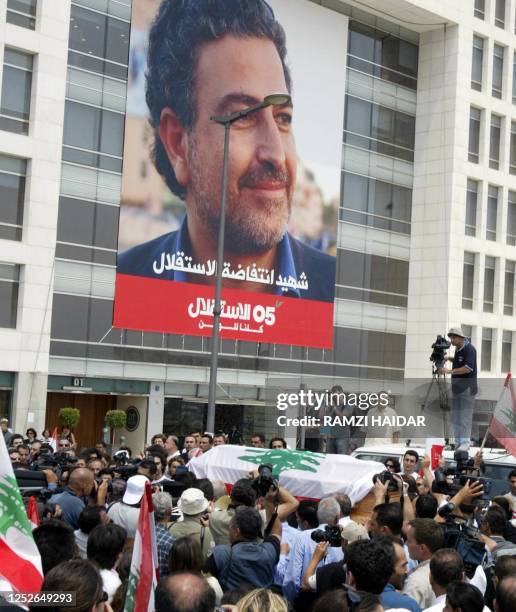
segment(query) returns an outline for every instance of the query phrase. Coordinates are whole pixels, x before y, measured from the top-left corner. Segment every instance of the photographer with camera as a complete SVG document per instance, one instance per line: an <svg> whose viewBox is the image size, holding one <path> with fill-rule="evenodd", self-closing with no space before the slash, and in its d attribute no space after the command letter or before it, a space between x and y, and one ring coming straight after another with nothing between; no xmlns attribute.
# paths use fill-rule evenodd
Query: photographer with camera
<svg viewBox="0 0 516 612"><path fill-rule="evenodd" d="M254 508L246 506L237 507L229 525L230 544L215 546L203 569L203 573L208 573L218 579L224 591L236 588L243 582L251 584L256 588L269 588L273 583L275 568L278 562L280 554L281 526L278 515L272 516L272 524L268 535L262 533L262 520L258 511ZM276 491L271 487L266 496L267 504L273 505Z"/></svg>
<svg viewBox="0 0 516 612"><path fill-rule="evenodd" d="M79 517L82 511L90 501L89 498L96 488L97 495L96 504L102 507L105 506L108 484L106 481L97 486L92 471L86 468L76 468L70 474L67 484L62 492L52 496L49 501L53 503L59 504L62 510L62 520L67 523L76 531L79 527Z"/></svg>
<svg viewBox="0 0 516 612"><path fill-rule="evenodd" d="M452 392L453 400L452 419L456 448L469 450L475 397L478 391L477 386L477 366L476 349L465 336L461 328L451 328L448 333L451 343L456 349L453 357L447 356L447 360L452 362L452 369L441 367L437 371L443 375L451 374L452 380Z"/></svg>
<svg viewBox="0 0 516 612"><path fill-rule="evenodd" d="M338 523L341 517L341 513L339 504L334 497L328 497L321 500L318 507L317 514L320 526L316 529L307 529L300 534L293 544L283 583L284 596L293 602L301 587L302 581L311 561L318 543L326 540L331 544L324 558L319 563L317 567L335 562L342 562L343 556L340 531Z"/></svg>

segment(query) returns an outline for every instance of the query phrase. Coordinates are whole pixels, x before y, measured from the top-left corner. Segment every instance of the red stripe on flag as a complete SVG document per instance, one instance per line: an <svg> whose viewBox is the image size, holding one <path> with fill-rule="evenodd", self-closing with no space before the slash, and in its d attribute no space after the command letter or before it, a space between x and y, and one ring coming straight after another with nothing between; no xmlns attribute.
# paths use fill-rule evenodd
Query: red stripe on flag
<svg viewBox="0 0 516 612"><path fill-rule="evenodd" d="M35 526L40 526L40 518L38 509L36 501L34 496L30 496L29 501L27 508L27 515L31 523Z"/></svg>
<svg viewBox="0 0 516 612"><path fill-rule="evenodd" d="M18 555L7 545L3 539L0 539L0 557L1 561L0 572L3 577L12 585L15 590L19 592L36 593L40 591L43 581L43 577L32 563L28 560Z"/></svg>
<svg viewBox="0 0 516 612"><path fill-rule="evenodd" d="M135 605L134 612L147 612L148 610L153 584L153 560L152 541L149 520L149 505L150 483L146 482L146 492L142 498L137 528L140 535L141 543L141 562L139 570L139 581L136 590Z"/></svg>
<svg viewBox="0 0 516 612"><path fill-rule="evenodd" d="M493 417L490 428L490 431L492 434L512 455L516 457L516 438L514 434L502 423L495 418L497 417Z"/></svg>

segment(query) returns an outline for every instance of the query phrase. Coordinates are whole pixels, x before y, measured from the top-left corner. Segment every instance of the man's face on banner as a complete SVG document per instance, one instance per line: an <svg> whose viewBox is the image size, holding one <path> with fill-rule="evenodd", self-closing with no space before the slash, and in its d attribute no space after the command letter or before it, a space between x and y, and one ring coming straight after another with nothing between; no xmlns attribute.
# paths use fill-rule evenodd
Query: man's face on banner
<svg viewBox="0 0 516 612"><path fill-rule="evenodd" d="M209 119L213 115L224 115L261 102L265 96L277 92L287 92L281 60L272 41L258 38L240 38L228 35L218 40L203 44L198 51L194 82L197 117L191 132L182 136L185 145L184 160L179 164L174 164L177 179L187 187L188 225L191 235L199 237L199 231L204 232L203 239L216 242L219 221L223 159L223 128ZM291 127L292 107L268 107L234 123L231 129L226 227L226 247L228 251L238 253L267 252L280 241L287 228L296 176L296 156L294 139Z"/></svg>

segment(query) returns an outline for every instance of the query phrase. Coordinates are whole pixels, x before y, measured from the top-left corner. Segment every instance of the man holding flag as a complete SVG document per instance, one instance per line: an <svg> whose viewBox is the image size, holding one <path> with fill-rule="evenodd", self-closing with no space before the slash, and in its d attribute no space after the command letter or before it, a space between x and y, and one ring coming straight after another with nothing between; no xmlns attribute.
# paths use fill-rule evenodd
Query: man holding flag
<svg viewBox="0 0 516 612"><path fill-rule="evenodd" d="M28 593L39 593L43 580L43 575L40 555L32 535L31 527L12 468L3 436L0 436L0 591Z"/></svg>
<svg viewBox="0 0 516 612"><path fill-rule="evenodd" d="M145 483L145 492L142 498L138 523L135 537L128 585L125 603L124 612L155 612L154 597L156 587L159 580L159 571L153 506L150 482Z"/></svg>

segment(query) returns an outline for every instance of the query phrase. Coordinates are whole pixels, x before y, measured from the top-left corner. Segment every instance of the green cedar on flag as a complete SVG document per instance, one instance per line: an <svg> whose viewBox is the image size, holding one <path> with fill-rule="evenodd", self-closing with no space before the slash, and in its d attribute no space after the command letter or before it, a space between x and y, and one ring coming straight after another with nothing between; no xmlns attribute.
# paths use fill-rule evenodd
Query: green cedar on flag
<svg viewBox="0 0 516 612"><path fill-rule="evenodd" d="M154 612L154 592L159 580L159 572L153 507L150 483L147 482L140 506L139 518L134 543L130 572L124 608L124 612Z"/></svg>
<svg viewBox="0 0 516 612"><path fill-rule="evenodd" d="M0 435L0 590L7 591L36 593L40 591L43 580L43 575L40 555L32 535L32 531L13 470L3 436Z"/></svg>

